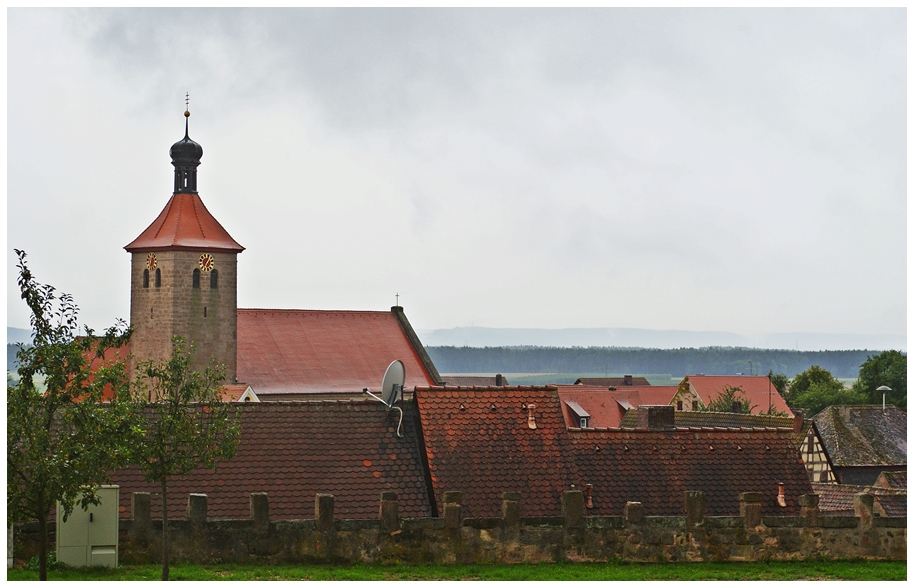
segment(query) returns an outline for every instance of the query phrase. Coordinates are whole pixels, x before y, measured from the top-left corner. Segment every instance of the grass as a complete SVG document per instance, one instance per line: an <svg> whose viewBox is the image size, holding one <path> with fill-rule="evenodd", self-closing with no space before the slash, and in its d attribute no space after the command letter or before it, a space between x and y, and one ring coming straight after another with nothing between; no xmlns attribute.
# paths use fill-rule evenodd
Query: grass
<svg viewBox="0 0 914 588"><path fill-rule="evenodd" d="M763 580L767 581L790 580L906 580L906 562L878 562L862 560L841 561L720 563L569 563L462 565L332 565L204 565L178 564L171 567L170 579L186 581L311 580L335 581L420 580L485 580L489 581L558 580L590 581L597 580L731 580ZM161 573L160 565L126 565L116 569L69 569L49 571L48 579L79 581L108 580L128 581L159 580ZM37 580L37 572L20 569L8 570L7 579L11 581Z"/></svg>

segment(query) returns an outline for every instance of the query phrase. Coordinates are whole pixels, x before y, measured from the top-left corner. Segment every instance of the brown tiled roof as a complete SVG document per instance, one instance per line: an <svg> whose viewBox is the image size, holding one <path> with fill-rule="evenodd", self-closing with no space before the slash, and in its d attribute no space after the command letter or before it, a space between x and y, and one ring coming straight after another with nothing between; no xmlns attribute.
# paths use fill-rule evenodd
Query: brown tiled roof
<svg viewBox="0 0 914 588"><path fill-rule="evenodd" d="M833 465L838 467L867 466L906 465L906 414L896 407L889 405L884 412L881 406L830 406L813 417L825 448Z"/></svg>
<svg viewBox="0 0 914 588"><path fill-rule="evenodd" d="M749 400L752 412L758 414L767 412L770 404L773 410L784 413L792 417L793 413L767 376L749 376L731 375L721 376L691 375L685 377L690 382L702 401L707 406L727 387L740 387L745 397Z"/></svg>
<svg viewBox="0 0 914 588"><path fill-rule="evenodd" d="M865 486L841 484L827 484L813 483L813 492L819 496L819 509L830 515L854 515L854 497L858 494L873 494L875 500L885 513L886 516L895 517L906 517L906 491Z"/></svg>
<svg viewBox="0 0 914 588"><path fill-rule="evenodd" d="M580 425L565 403L570 400L576 402L591 415L589 428L618 428L626 413L626 407L636 408L642 404L668 404L678 389L676 386L662 386L641 388L631 387L615 390L610 390L605 387L581 385L557 385L566 426L575 429Z"/></svg>
<svg viewBox="0 0 914 588"><path fill-rule="evenodd" d="M496 376L475 376L453 375L443 375L440 377L444 380L444 384L448 386L496 386ZM509 385L507 378L503 377L502 385L506 386Z"/></svg>
<svg viewBox="0 0 914 588"><path fill-rule="evenodd" d="M751 428L755 427L768 428L792 428L794 421L793 417L780 417L763 415L691 411L675 411L674 416L674 422L676 427L687 427L710 428L720 427L729 428ZM637 412L632 412L623 419L620 426L624 428L636 428L638 424Z"/></svg>
<svg viewBox="0 0 914 588"><path fill-rule="evenodd" d="M631 384L626 384L624 377L598 377L594 378L579 378L573 383L577 385L607 387L638 386L642 387L651 386L650 382L645 377L631 377Z"/></svg>
<svg viewBox="0 0 914 588"><path fill-rule="evenodd" d="M438 388L417 388L416 395L435 496L440 512L442 493L446 491L462 491L464 517L500 517L502 492L510 491L522 493L521 515L526 516L557 516L561 514L561 492L568 488L574 475L565 468L559 445L565 441L565 429L556 389L552 387L521 387L464 389ZM533 404L536 429L529 428L527 406Z"/></svg>
<svg viewBox="0 0 914 588"><path fill-rule="evenodd" d="M643 502L645 515L680 515L683 508L683 493L688 490L704 492L707 516L736 516L739 512L738 495L743 492L759 492L763 494L762 512L766 515L798 514L798 496L811 493L807 473L789 434L776 430L696 430L680 429L673 432L646 431L570 431L571 447L578 475L574 481L579 485L592 484L594 508L588 513L596 515L622 515L626 500ZM785 483L787 508L777 506L778 482Z"/></svg>
<svg viewBox="0 0 914 588"><path fill-rule="evenodd" d="M521 516L560 516L562 491L593 483L594 509L588 513L598 515L620 515L626 501L643 501L647 515L681 515L684 489L705 491L709 515L738 515L738 493L752 491L764 493L764 514L793 514L798 512L797 497L810 493L808 476L792 440L792 430L679 430L671 432L604 430L592 431L566 430L558 390L554 387L471 388L467 389L417 388L416 395L435 496L439 506L443 491L462 491L465 517L499 516L501 492L521 492ZM777 482L784 482L788 498L788 508L776 506ZM526 407L533 403L536 429L528 428Z"/></svg>
<svg viewBox="0 0 914 588"><path fill-rule="evenodd" d="M399 359L404 363L406 375L405 388L435 383L417 351L410 342L394 312L295 310L239 309L237 327L238 340L237 367L237 380L248 383L262 400L264 394L291 394L333 392L360 393L365 387L378 394L385 371L392 361Z"/></svg>
<svg viewBox="0 0 914 588"><path fill-rule="evenodd" d="M906 490L906 471L887 471L881 473L874 484L873 486L885 488Z"/></svg>
<svg viewBox="0 0 914 588"><path fill-rule="evenodd" d="M198 194L194 193L177 193L172 196L159 216L133 241L124 248L130 252L135 252L190 249L200 251L241 252L245 249L237 243L207 210Z"/></svg>
<svg viewBox="0 0 914 588"><path fill-rule="evenodd" d="M249 517L249 495L253 492L267 492L271 519L313 519L315 493L329 493L335 495L336 518L372 519L378 517L380 492L393 490L399 494L399 513L405 517L431 516L414 423L416 409L410 403L404 405L403 438L395 436L400 415L395 411L387 412L382 404L374 401L326 401L322 402L273 402L232 404L230 408L241 413L241 434L239 451L232 460L219 464L216 472L200 467L183 477L169 480L169 517L185 518L189 492L208 494L209 517L245 518ZM156 483L148 483L136 467L114 472L111 483L120 485L120 518L129 518L131 492L152 492L152 517L161 517L160 486Z"/></svg>

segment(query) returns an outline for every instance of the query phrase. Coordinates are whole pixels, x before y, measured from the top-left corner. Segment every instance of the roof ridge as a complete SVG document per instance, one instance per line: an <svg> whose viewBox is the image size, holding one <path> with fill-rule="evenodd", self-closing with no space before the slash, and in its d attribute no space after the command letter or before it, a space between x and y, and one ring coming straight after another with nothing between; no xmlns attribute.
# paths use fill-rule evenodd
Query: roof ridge
<svg viewBox="0 0 914 588"><path fill-rule="evenodd" d="M202 235L204 239L208 239L202 223L197 209L198 205L203 206L205 211L205 206L197 193L192 195L193 210L195 219Z"/></svg>
<svg viewBox="0 0 914 588"><path fill-rule="evenodd" d="M237 311L254 312L312 312L335 313L359 313L368 314L372 313L377 314L392 314L392 312L388 310L357 310L335 309L293 309L271 308L238 308Z"/></svg>

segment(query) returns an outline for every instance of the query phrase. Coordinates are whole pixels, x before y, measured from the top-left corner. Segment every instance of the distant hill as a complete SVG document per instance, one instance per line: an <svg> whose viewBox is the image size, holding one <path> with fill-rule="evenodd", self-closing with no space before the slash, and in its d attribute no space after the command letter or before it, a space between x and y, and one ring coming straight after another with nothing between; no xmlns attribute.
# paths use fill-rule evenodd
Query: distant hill
<svg viewBox="0 0 914 588"><path fill-rule="evenodd" d="M665 349L713 347L740 347L805 351L868 349L881 351L891 349L906 351L906 337L901 335L834 334L797 332L744 335L730 332L712 331L660 330L623 328L591 328L535 329L475 327L459 327L447 329L426 330L418 329L417 334L425 346L486 347L521 346L562 347L631 347Z"/></svg>
<svg viewBox="0 0 914 588"><path fill-rule="evenodd" d="M790 378L814 365L820 366L839 378L857 378L862 361L880 352L869 350L832 351L798 351L732 347L716 347L665 349L606 347L567 348L557 347L477 347L427 346L426 350L440 373L515 374L545 374L614 375L670 374L674 377L699 374L716 375L754 374L763 375L770 371L785 374Z"/></svg>
<svg viewBox="0 0 914 588"><path fill-rule="evenodd" d="M31 330L11 327L7 327L7 343L31 342Z"/></svg>

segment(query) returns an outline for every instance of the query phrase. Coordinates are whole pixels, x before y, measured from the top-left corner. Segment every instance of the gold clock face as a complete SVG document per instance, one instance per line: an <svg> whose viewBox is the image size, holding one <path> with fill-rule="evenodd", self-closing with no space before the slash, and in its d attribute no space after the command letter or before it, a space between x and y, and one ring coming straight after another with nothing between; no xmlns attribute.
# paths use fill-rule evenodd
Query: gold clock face
<svg viewBox="0 0 914 588"><path fill-rule="evenodd" d="M157 268L157 259L155 253L149 253L147 257L146 263L146 267L149 271Z"/></svg>
<svg viewBox="0 0 914 588"><path fill-rule="evenodd" d="M215 262L213 257L210 253L205 253L200 256L199 263L200 270L204 272L208 272L214 269Z"/></svg>

